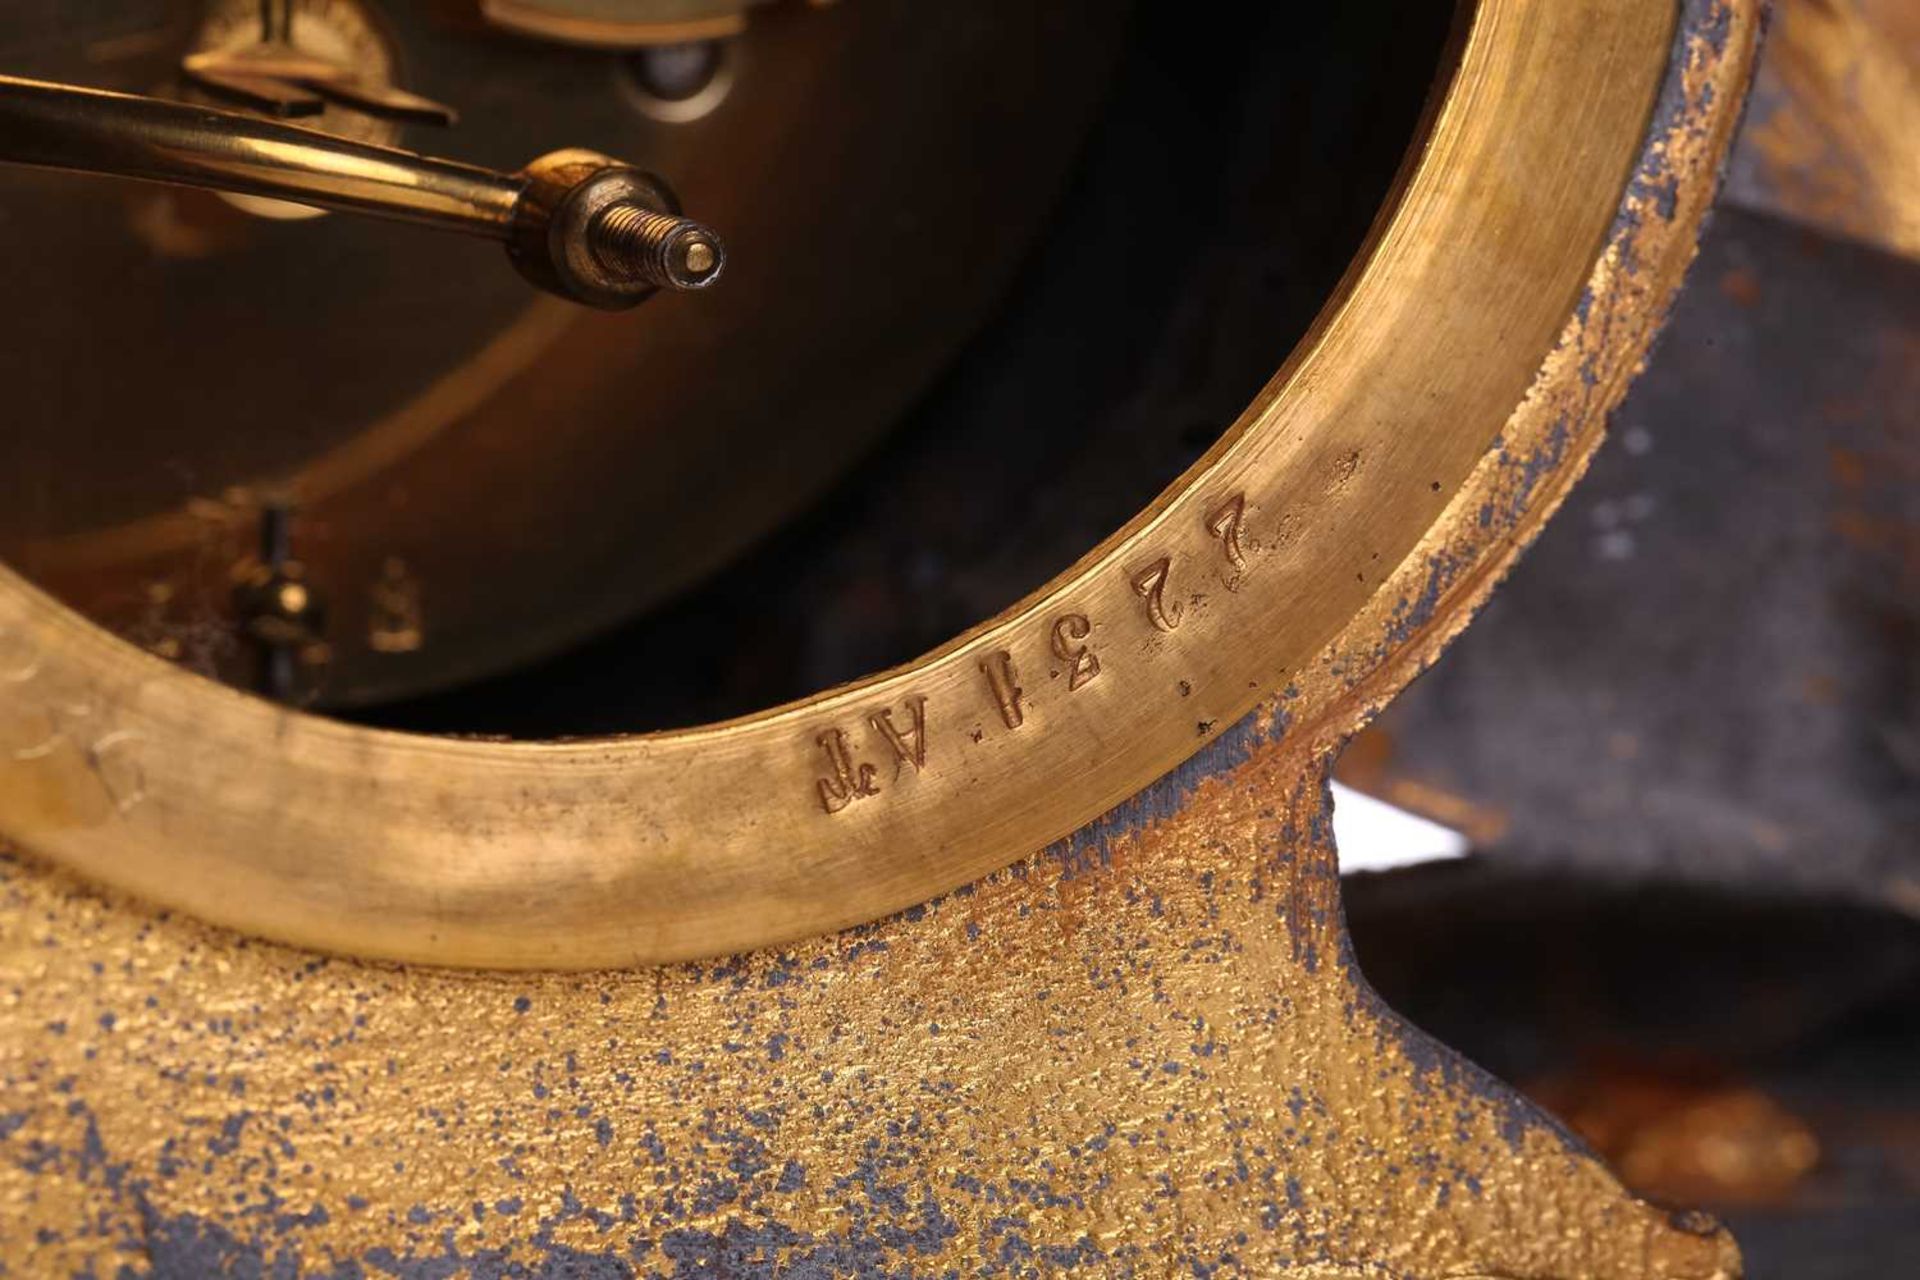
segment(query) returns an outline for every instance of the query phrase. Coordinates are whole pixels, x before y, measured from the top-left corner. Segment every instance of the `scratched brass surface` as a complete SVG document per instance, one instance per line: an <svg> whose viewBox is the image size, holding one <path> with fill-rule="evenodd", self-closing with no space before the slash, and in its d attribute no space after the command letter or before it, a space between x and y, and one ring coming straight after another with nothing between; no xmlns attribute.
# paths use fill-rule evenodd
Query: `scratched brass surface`
<svg viewBox="0 0 1920 1280"><path fill-rule="evenodd" d="M537 745L436 740L358 729L280 709L210 685L101 634L12 575L0 573L0 825L24 847L92 878L250 933L362 956L499 967L595 967L735 952L871 920L967 882L1072 831L1155 779L1282 689L1296 736L1347 731L1456 628L1577 471L1645 347L1691 251L1753 54L1753 4L1691 5L1678 32L1667 3L1491 0L1476 10L1451 81L1390 213L1307 341L1225 438L1140 517L1034 597L933 655L864 682L724 725L634 738Z"/></svg>
<svg viewBox="0 0 1920 1280"><path fill-rule="evenodd" d="M1157 803L1101 840L1027 859L959 893L861 930L715 963L586 975L467 974L330 961L100 896L59 873L0 863L0 1126L0 1253L24 1277L128 1266L138 1275L500 1277L1049 1276L1727 1280L1739 1271L1733 1244L1710 1220L1637 1203L1557 1126L1380 1007L1347 956L1317 761L1273 737L1277 724L1262 716L1208 750L1213 776L1156 790Z"/></svg>

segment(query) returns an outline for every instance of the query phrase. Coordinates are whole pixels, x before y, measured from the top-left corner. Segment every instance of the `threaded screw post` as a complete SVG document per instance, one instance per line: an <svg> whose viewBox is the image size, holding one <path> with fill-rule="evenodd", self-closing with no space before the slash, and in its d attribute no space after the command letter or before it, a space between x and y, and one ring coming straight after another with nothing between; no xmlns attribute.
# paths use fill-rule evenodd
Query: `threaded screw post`
<svg viewBox="0 0 1920 1280"><path fill-rule="evenodd" d="M724 251L717 236L698 222L624 201L606 208L592 223L589 245L596 261L609 273L630 280L641 280L662 288L687 291L709 287L718 277L724 264Z"/></svg>

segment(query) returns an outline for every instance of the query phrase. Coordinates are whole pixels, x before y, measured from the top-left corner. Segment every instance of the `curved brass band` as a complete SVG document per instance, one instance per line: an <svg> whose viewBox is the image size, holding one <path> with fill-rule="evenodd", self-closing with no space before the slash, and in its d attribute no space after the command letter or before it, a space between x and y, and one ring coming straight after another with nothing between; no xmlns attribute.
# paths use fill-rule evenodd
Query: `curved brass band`
<svg viewBox="0 0 1920 1280"><path fill-rule="evenodd" d="M375 732L286 711L204 682L109 638L13 576L0 573L0 823L29 849L111 884L255 934L361 955L501 967L620 965L738 951L880 917L977 877L1087 823L1263 704L1274 732L1342 733L1457 624L1582 461L1689 253L1750 57L1752 12L1722 5L1737 52L1707 60L1719 85L1687 85L1688 127L1654 119L1666 184L1649 194L1642 151L1674 46L1675 10L1666 0L1483 0L1473 17L1448 88L1386 218L1310 336L1214 449L1130 524L1031 599L930 656L854 685L731 723L644 737L548 744L438 740ZM1618 228L1640 216L1666 225L1633 246ZM1544 444L1522 457L1508 450L1521 420Z"/></svg>

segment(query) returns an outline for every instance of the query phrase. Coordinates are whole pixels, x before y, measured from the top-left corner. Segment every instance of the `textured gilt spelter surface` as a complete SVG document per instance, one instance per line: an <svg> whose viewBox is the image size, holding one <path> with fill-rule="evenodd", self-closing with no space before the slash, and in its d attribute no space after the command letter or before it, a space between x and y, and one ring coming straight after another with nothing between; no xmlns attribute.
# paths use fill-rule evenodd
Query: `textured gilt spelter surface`
<svg viewBox="0 0 1920 1280"><path fill-rule="evenodd" d="M474 974L356 963L252 941L107 895L33 862L0 863L0 1268L13 1275L623 1276L1282 1275L1321 1277L1732 1277L1739 1268L1731 1242L1704 1220L1640 1205L1553 1125L1489 1079L1398 1022L1368 992L1345 947L1320 779L1339 736L1437 651L1571 482L1650 336L1711 188L1725 123L1713 100L1738 82L1752 8L1690 5L1673 74L1621 214L1559 345L1440 525L1315 668L1183 768L1077 838L935 902L860 929L731 960L583 975Z"/></svg>
<svg viewBox="0 0 1920 1280"><path fill-rule="evenodd" d="M6 884L6 1254L17 1275L132 1266L185 1277L248 1258L286 1275L1034 1275L1729 1276L1735 1263L1725 1235L1635 1202L1544 1118L1377 1005L1347 955L1318 782L1256 722L1213 751L1253 758L1195 785L1176 814L1139 834L1111 833L1102 853L1056 849L928 906L842 936L726 962L594 976L480 976L357 965L256 943L103 899L57 876L10 867Z"/></svg>

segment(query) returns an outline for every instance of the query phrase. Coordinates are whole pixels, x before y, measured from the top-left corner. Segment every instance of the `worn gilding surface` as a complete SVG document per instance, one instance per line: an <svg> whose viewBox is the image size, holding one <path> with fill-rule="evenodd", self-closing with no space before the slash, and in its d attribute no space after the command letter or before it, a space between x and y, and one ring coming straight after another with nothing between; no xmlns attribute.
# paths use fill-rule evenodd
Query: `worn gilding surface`
<svg viewBox="0 0 1920 1280"><path fill-rule="evenodd" d="M1642 1205L1542 1115L1381 1008L1356 971L1344 940L1321 782L1334 745L1455 631L1576 474L1666 306L1707 200L1752 38L1752 7L1690 5L1649 144L1575 313L1516 411L1450 503L1448 518L1371 594L1358 623L1249 718L1216 734L1201 755L1074 838L929 904L847 932L721 961L588 974L480 974L359 963L252 941L98 891L36 862L7 862L0 906L0 1260L18 1275L626 1276L1283 1275L1306 1277L1734 1277L1734 1246L1711 1222Z"/></svg>
<svg viewBox="0 0 1920 1280"><path fill-rule="evenodd" d="M10 867L7 880L4 1224L17 1274L113 1273L448 1276L1040 1275L1730 1276L1736 1263L1723 1233L1635 1202L1549 1122L1378 1007L1345 950L1317 774L1285 749L1252 745L1271 725L1254 722L1212 752L1214 768L1249 750L1249 762L1198 783L1174 818L1088 851L1053 850L925 907L865 929L739 960L619 974L482 976L348 964L231 936L97 897L59 876Z"/></svg>

